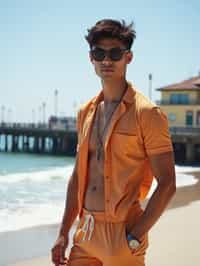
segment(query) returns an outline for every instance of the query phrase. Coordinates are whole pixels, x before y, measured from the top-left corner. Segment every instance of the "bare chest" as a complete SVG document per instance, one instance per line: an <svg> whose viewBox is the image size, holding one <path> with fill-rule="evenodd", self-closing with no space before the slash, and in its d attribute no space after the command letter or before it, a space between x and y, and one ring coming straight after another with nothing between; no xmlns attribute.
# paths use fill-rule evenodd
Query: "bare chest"
<svg viewBox="0 0 200 266"><path fill-rule="evenodd" d="M104 157L103 151L104 149L106 137L112 118L113 115L116 108L116 104L107 106L102 102L98 105L98 107L96 111L95 117L91 132L89 144L89 150L90 154L96 154L97 157L98 157L98 149L102 151L99 151L101 156L99 157ZM98 158L95 158L97 159L98 161Z"/></svg>

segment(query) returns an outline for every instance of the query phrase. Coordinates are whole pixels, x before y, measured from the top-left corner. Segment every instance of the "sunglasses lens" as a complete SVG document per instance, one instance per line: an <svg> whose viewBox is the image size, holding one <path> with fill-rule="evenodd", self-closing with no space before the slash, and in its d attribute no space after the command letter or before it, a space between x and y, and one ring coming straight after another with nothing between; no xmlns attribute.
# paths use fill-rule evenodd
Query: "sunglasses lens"
<svg viewBox="0 0 200 266"><path fill-rule="evenodd" d="M114 61L118 61L121 60L121 59L123 55L123 50L119 48L114 48L110 50L110 59Z"/></svg>
<svg viewBox="0 0 200 266"><path fill-rule="evenodd" d="M97 48L94 48L91 52L94 59L94 60L99 61L103 61L106 55L110 58L110 60L114 61L118 61L121 60L122 57L125 51L125 50L122 49L118 47L114 48L111 49L106 51L100 48L96 47Z"/></svg>
<svg viewBox="0 0 200 266"><path fill-rule="evenodd" d="M105 51L104 50L99 48L95 48L95 49L91 51L93 58L97 61L102 61L105 57Z"/></svg>

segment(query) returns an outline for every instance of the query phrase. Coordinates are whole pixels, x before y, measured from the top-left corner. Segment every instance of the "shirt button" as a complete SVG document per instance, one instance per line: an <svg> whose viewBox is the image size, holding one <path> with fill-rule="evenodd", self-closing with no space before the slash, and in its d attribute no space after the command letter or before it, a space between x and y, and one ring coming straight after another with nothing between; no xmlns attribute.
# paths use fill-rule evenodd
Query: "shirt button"
<svg viewBox="0 0 200 266"><path fill-rule="evenodd" d="M109 176L106 176L106 179L109 179Z"/></svg>
<svg viewBox="0 0 200 266"><path fill-rule="evenodd" d="M108 199L105 201L108 203L111 201Z"/></svg>

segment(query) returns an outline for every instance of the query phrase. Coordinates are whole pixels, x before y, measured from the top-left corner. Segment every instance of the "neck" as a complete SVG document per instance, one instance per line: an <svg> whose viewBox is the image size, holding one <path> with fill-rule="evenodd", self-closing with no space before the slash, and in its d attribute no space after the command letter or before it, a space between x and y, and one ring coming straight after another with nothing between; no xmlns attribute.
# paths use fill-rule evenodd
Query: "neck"
<svg viewBox="0 0 200 266"><path fill-rule="evenodd" d="M102 81L103 88L104 100L106 102L112 102L119 101L122 97L127 87L127 81L124 79L120 80L110 81Z"/></svg>

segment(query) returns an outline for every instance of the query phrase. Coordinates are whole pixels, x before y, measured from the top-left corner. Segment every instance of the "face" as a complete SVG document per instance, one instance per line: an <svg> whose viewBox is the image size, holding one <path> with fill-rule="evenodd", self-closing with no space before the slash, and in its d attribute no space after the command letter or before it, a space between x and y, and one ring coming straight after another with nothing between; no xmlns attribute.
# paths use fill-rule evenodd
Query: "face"
<svg viewBox="0 0 200 266"><path fill-rule="evenodd" d="M131 61L133 56L131 51L127 51L127 50L123 43L119 40L114 38L113 39L109 38L104 38L106 39L101 39L95 46L95 48L99 48L104 50L104 51L108 52L102 61L97 61L91 51L90 54L90 59L93 64L94 65L96 74L104 81L109 80L116 80L120 79L125 78L127 63L128 65ZM115 52L117 50L110 50L114 48L118 48L122 49L122 56L120 60L116 60L114 59L118 59ZM113 61L112 59L113 56Z"/></svg>

